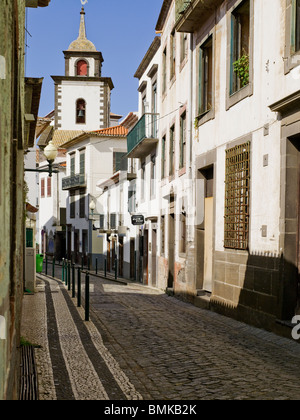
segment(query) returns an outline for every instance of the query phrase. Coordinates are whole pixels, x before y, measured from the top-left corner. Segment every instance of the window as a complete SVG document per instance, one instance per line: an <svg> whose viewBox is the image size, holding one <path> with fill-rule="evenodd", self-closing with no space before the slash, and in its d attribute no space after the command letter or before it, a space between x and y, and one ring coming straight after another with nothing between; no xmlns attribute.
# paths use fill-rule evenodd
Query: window
<svg viewBox="0 0 300 420"><path fill-rule="evenodd" d="M75 154L71 154L73 155L70 155L70 176L74 176L75 174Z"/></svg>
<svg viewBox="0 0 300 420"><path fill-rule="evenodd" d="M43 179L45 178L41 179L41 198L44 198L45 196L45 179Z"/></svg>
<svg viewBox="0 0 300 420"><path fill-rule="evenodd" d="M161 164L161 177L163 180L166 176L166 142L166 137L165 135L162 139L162 147Z"/></svg>
<svg viewBox="0 0 300 420"><path fill-rule="evenodd" d="M180 50L180 59L181 63L184 61L187 56L188 50L188 37L186 33L181 33L180 36L180 45L181 43Z"/></svg>
<svg viewBox="0 0 300 420"><path fill-rule="evenodd" d="M186 112L185 112L181 115L180 120L180 169L184 168L186 165Z"/></svg>
<svg viewBox="0 0 300 420"><path fill-rule="evenodd" d="M156 189L156 155L152 155L154 156L151 156L151 187L150 185L151 191L151 198L153 198L155 197Z"/></svg>
<svg viewBox="0 0 300 420"><path fill-rule="evenodd" d="M113 155L113 173L120 171L124 171L127 170L128 165L128 161L126 157L126 153L120 152L114 152Z"/></svg>
<svg viewBox="0 0 300 420"><path fill-rule="evenodd" d="M86 197L84 193L81 193L80 198L79 206L80 208L79 210L80 214L80 218L85 218L85 201L86 203L85 197Z"/></svg>
<svg viewBox="0 0 300 420"><path fill-rule="evenodd" d="M286 0L286 35L285 58L285 74L287 73L300 64L300 0Z"/></svg>
<svg viewBox="0 0 300 420"><path fill-rule="evenodd" d="M111 214L110 215L110 229L114 229L113 230L117 228L116 219L116 215L117 214L113 213Z"/></svg>
<svg viewBox="0 0 300 420"><path fill-rule="evenodd" d="M250 190L250 142L248 142L230 149L226 151L226 165L225 188L225 222L224 247L228 248L244 250L248 250L249 232L249 212Z"/></svg>
<svg viewBox="0 0 300 420"><path fill-rule="evenodd" d="M300 51L300 0L293 0L292 3L292 21L291 42L291 52L294 54Z"/></svg>
<svg viewBox="0 0 300 420"><path fill-rule="evenodd" d="M157 82L155 81L152 86L152 129L152 134L153 138L157 138L158 136L158 127L157 118L158 120L157 113Z"/></svg>
<svg viewBox="0 0 300 420"><path fill-rule="evenodd" d="M76 72L77 76L87 76L88 74L88 65L86 61L84 60L79 60L77 63L76 68Z"/></svg>
<svg viewBox="0 0 300 420"><path fill-rule="evenodd" d="M26 228L26 248L33 248L33 229L31 228Z"/></svg>
<svg viewBox="0 0 300 420"><path fill-rule="evenodd" d="M81 151L80 154L80 175L85 175L85 151Z"/></svg>
<svg viewBox="0 0 300 420"><path fill-rule="evenodd" d="M180 238L179 249L179 253L184 254L186 253L186 214L184 213L183 212L180 216Z"/></svg>
<svg viewBox="0 0 300 420"><path fill-rule="evenodd" d="M144 91L142 95L142 115L144 115L145 114L147 110L147 106L146 91Z"/></svg>
<svg viewBox="0 0 300 420"><path fill-rule="evenodd" d="M70 193L70 218L75 218L75 193Z"/></svg>
<svg viewBox="0 0 300 420"><path fill-rule="evenodd" d="M175 75L176 67L176 45L175 30L171 33L170 38L170 80L172 80Z"/></svg>
<svg viewBox="0 0 300 420"><path fill-rule="evenodd" d="M51 193L52 193L51 189L52 185L52 178L48 177L47 180L47 197L51 197Z"/></svg>
<svg viewBox="0 0 300 420"><path fill-rule="evenodd" d="M145 198L145 162L142 162L141 167L141 199L144 200Z"/></svg>
<svg viewBox="0 0 300 420"><path fill-rule="evenodd" d="M155 114L157 113L157 82L155 81L152 85L152 113Z"/></svg>
<svg viewBox="0 0 300 420"><path fill-rule="evenodd" d="M123 187L120 188L120 192L119 211L119 226L123 226L124 224L124 194Z"/></svg>
<svg viewBox="0 0 300 420"><path fill-rule="evenodd" d="M105 218L104 214L102 214L99 216L100 222L100 229L103 230L105 229Z"/></svg>
<svg viewBox="0 0 300 420"><path fill-rule="evenodd" d="M133 213L136 212L136 181L134 180L130 182L128 192L128 211L129 213Z"/></svg>
<svg viewBox="0 0 300 420"><path fill-rule="evenodd" d="M199 56L199 79L198 112L199 116L206 113L212 109L213 99L213 40L211 35L208 40L200 47Z"/></svg>
<svg viewBox="0 0 300 420"><path fill-rule="evenodd" d="M175 155L175 125L173 125L170 130L170 135L169 154L169 174L170 176L174 175L175 163L174 165Z"/></svg>
<svg viewBox="0 0 300 420"><path fill-rule="evenodd" d="M162 70L162 93L164 94L166 92L167 82L167 49L165 48L163 52Z"/></svg>
<svg viewBox="0 0 300 420"><path fill-rule="evenodd" d="M76 103L76 123L79 124L85 124L86 122L86 102L82 99L78 99Z"/></svg>
<svg viewBox="0 0 300 420"><path fill-rule="evenodd" d="M245 0L231 13L231 64L230 87L230 94L232 94L249 84L250 49L250 0Z"/></svg>

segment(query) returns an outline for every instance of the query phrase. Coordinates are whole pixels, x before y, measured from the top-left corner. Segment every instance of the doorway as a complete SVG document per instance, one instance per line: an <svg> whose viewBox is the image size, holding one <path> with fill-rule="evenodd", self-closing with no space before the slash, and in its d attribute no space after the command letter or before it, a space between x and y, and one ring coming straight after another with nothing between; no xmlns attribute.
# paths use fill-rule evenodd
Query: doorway
<svg viewBox="0 0 300 420"><path fill-rule="evenodd" d="M130 240L130 277L131 279L135 278L135 240L136 239L132 238Z"/></svg>
<svg viewBox="0 0 300 420"><path fill-rule="evenodd" d="M84 266L87 266L88 264L87 258L88 252L88 232L85 230L83 230L82 233L82 259Z"/></svg>
<svg viewBox="0 0 300 420"><path fill-rule="evenodd" d="M155 287L157 286L156 269L157 248L157 232L154 228L152 231L152 286Z"/></svg>
<svg viewBox="0 0 300 420"><path fill-rule="evenodd" d="M79 252L79 231L77 230L75 230L74 235L74 263L76 263L76 265L79 261L78 262Z"/></svg>
<svg viewBox="0 0 300 420"><path fill-rule="evenodd" d="M122 277L123 277L123 273L124 259L124 248L123 237L120 236L119 239L119 276Z"/></svg>
<svg viewBox="0 0 300 420"><path fill-rule="evenodd" d="M175 217L174 213L170 214L169 215L169 225L168 246L169 262L168 271L168 288L174 288L174 284L175 264Z"/></svg>
<svg viewBox="0 0 300 420"><path fill-rule="evenodd" d="M296 314L300 314L300 135L298 134L295 136L287 138L286 145L285 191L285 197L284 214L285 220L284 243L283 267L282 278L282 312L281 317L285 320L290 320Z"/></svg>
<svg viewBox="0 0 300 420"><path fill-rule="evenodd" d="M213 245L214 231L214 165L199 171L199 178L201 181L198 187L202 186L201 198L203 209L203 220L202 224L197 231L197 289L210 293L212 293L213 285L213 257L214 247Z"/></svg>
<svg viewBox="0 0 300 420"><path fill-rule="evenodd" d="M143 283L146 285L148 285L148 276L149 272L148 259L148 247L149 233L147 229L145 229L144 234L144 244L143 248L144 252L143 257Z"/></svg>

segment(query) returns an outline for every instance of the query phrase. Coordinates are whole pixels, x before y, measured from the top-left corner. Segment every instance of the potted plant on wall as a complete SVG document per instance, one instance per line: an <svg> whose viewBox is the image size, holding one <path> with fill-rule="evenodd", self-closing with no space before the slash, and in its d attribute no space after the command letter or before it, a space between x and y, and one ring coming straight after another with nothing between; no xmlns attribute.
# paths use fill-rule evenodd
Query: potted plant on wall
<svg viewBox="0 0 300 420"><path fill-rule="evenodd" d="M233 67L234 71L237 75L240 81L240 88L242 88L248 85L249 83L249 55L245 53L238 59L238 60L233 63Z"/></svg>

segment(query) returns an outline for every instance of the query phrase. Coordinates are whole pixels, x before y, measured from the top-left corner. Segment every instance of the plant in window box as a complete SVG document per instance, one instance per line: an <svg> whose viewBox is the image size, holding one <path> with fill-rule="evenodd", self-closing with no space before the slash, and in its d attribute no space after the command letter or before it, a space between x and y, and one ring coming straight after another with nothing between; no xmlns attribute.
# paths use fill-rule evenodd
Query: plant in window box
<svg viewBox="0 0 300 420"><path fill-rule="evenodd" d="M238 60L233 63L233 67L234 71L237 75L239 78L241 84L241 88L247 86L249 83L249 55L245 54L244 53Z"/></svg>

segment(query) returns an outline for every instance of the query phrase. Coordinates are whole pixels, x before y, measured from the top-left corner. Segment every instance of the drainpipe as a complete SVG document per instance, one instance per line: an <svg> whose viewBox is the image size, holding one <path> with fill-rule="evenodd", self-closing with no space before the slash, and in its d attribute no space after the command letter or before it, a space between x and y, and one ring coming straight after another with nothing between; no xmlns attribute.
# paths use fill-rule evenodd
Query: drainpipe
<svg viewBox="0 0 300 420"><path fill-rule="evenodd" d="M192 32L190 35L190 50L191 54L190 63L190 87L189 91L190 117L190 166L189 164L190 178L192 181L193 177L193 173L192 175L193 167L193 130L194 126L193 121L193 73L193 62L194 64L193 55L193 41L194 37Z"/></svg>
<svg viewBox="0 0 300 420"><path fill-rule="evenodd" d="M190 76L189 99L190 125L190 145L189 168L190 194L192 198L191 208L195 209L193 212L194 222L196 217L196 180L194 179L193 172L194 168L193 161L193 133L194 127L193 118L194 114L193 109L194 104L193 103L194 96L193 92L194 70L194 54L193 49L194 45L194 36L192 32L190 35ZM196 230L194 225L188 236L192 239L191 244L190 250L194 252L194 280L195 288L196 290L197 278L197 264L195 264L196 258L195 251L196 253Z"/></svg>

